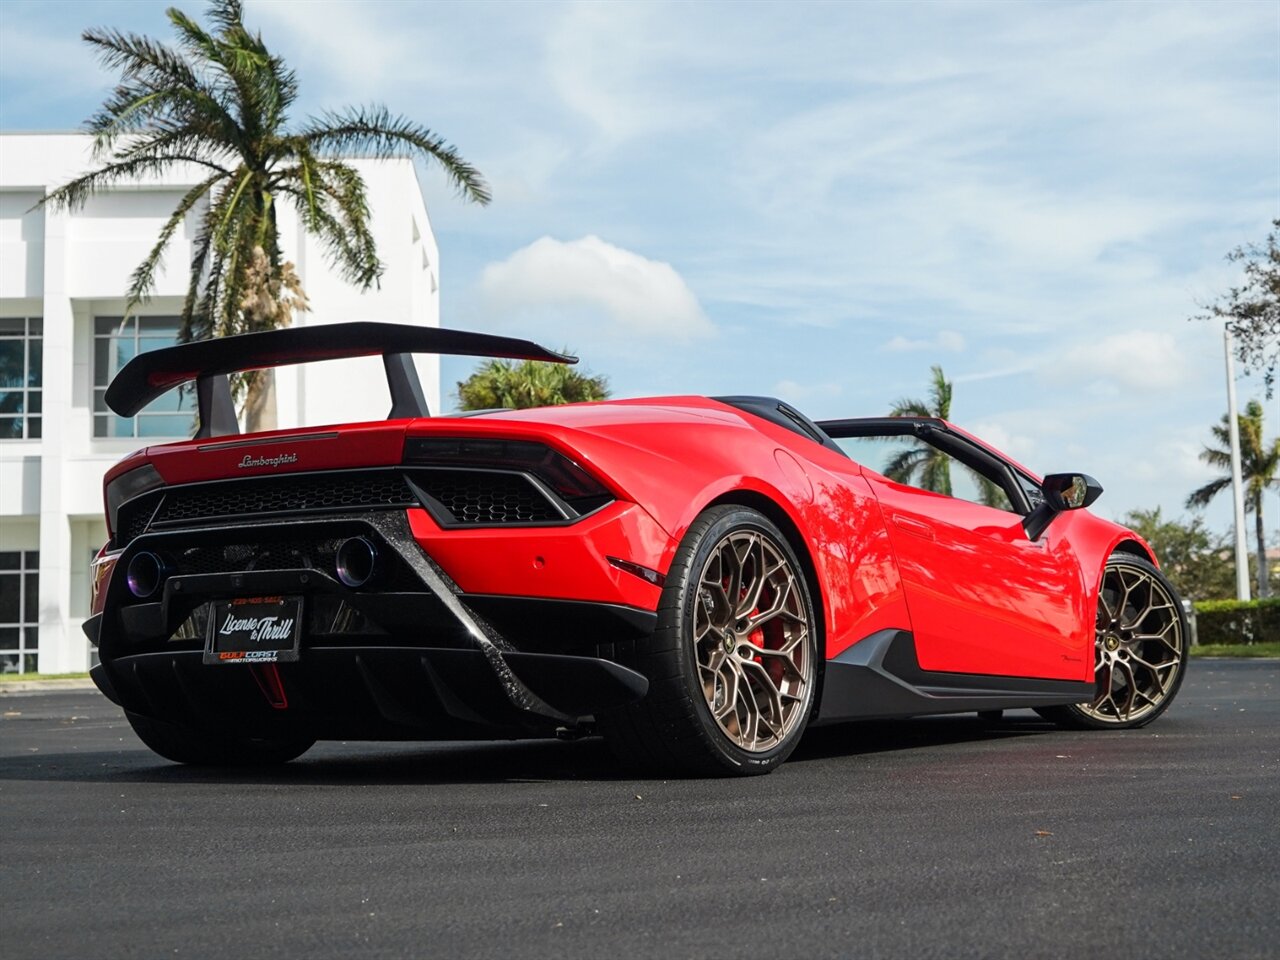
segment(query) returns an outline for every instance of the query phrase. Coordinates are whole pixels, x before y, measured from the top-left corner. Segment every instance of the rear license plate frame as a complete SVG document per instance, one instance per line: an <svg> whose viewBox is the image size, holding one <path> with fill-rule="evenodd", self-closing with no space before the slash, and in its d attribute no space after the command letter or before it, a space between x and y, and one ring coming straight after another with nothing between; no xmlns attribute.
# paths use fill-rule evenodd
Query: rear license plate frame
<svg viewBox="0 0 1280 960"><path fill-rule="evenodd" d="M246 665L297 662L300 658L304 602L302 596L266 596L228 599L211 602L203 659L203 663L209 665Z"/></svg>

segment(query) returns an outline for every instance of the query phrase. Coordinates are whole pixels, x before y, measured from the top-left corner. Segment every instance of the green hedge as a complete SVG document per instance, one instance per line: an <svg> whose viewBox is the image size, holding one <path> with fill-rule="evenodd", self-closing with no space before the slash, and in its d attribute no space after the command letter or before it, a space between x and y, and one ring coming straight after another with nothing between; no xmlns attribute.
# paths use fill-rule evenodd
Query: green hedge
<svg viewBox="0 0 1280 960"><path fill-rule="evenodd" d="M1197 638L1199 644L1245 645L1264 642L1280 642L1280 598L1271 598L1264 600L1242 601L1221 600L1200 601L1193 604L1196 613Z"/></svg>

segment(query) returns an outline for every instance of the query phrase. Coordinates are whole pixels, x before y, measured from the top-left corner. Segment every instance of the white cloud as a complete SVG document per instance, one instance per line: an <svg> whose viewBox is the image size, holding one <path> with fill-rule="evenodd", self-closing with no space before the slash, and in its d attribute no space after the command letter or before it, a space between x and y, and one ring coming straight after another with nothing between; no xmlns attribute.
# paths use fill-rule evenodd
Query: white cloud
<svg viewBox="0 0 1280 960"><path fill-rule="evenodd" d="M1008 430L1004 424L991 420L981 420L975 423L964 425L966 430L996 449L1033 470L1037 446L1036 439Z"/></svg>
<svg viewBox="0 0 1280 960"><path fill-rule="evenodd" d="M690 42L681 31L672 30L667 11L647 4L571 4L554 22L547 39L545 69L552 88L569 110L588 122L597 138L595 148L611 148L625 141L714 120L716 114L710 106L698 103L691 90L674 79L698 61L706 47Z"/></svg>
<svg viewBox="0 0 1280 960"><path fill-rule="evenodd" d="M657 336L684 341L712 336L716 332L690 288L671 264L646 258L590 235L567 243L546 236L521 249L503 261L490 264L483 269L481 285L485 298L495 308L507 311L561 309L594 326L602 321L611 329L605 332L627 338Z"/></svg>
<svg viewBox="0 0 1280 960"><path fill-rule="evenodd" d="M385 98L388 91L400 83L437 90L450 79L441 62L449 51L441 49L441 41L425 30L415 18L401 19L402 8L375 3L318 3L293 0L251 3L245 17L251 29L259 29L276 38L287 38L299 51L291 62L308 64L306 79L309 85L322 85L329 94L341 91L342 97L335 105Z"/></svg>
<svg viewBox="0 0 1280 960"><path fill-rule="evenodd" d="M881 349L891 352L935 351L959 352L965 350L965 338L955 331L943 330L932 338L914 339L899 335L894 337L883 345Z"/></svg>
<svg viewBox="0 0 1280 960"><path fill-rule="evenodd" d="M1054 378L1090 384L1095 388L1111 388L1117 392L1123 388L1147 389L1173 387L1186 379L1186 361L1184 352L1179 349L1176 338L1170 333L1140 330L1101 337L1068 347L1049 369Z"/></svg>

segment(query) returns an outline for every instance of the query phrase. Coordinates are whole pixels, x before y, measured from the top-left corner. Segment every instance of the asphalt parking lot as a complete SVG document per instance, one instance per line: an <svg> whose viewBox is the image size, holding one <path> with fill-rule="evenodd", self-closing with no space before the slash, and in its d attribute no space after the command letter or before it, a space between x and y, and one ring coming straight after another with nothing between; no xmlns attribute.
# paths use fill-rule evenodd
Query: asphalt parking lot
<svg viewBox="0 0 1280 960"><path fill-rule="evenodd" d="M479 744L322 744L284 769L212 772L166 764L141 747L116 708L91 689L0 696L0 815L3 819L4 956L27 957L605 957L1276 957L1280 932L1280 662L1198 661L1172 710L1146 730L1106 735L1057 731L1026 712L994 725L966 716L816 730L777 774L750 780L639 780L617 765L600 741Z"/></svg>

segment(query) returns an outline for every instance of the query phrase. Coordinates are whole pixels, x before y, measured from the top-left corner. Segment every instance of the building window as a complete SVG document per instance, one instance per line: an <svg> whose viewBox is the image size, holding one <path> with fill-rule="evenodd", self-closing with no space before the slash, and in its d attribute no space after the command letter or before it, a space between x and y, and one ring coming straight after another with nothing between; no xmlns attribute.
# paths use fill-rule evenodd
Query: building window
<svg viewBox="0 0 1280 960"><path fill-rule="evenodd" d="M33 439L41 437L42 391L42 320L38 318L0 318L0 439Z"/></svg>
<svg viewBox="0 0 1280 960"><path fill-rule="evenodd" d="M163 395L133 418L120 417L111 412L105 402L105 392L112 379L129 360L140 353L176 344L180 322L178 317L125 317L95 317L93 368L94 398L94 438L140 437L183 438L192 436L195 426L195 391L174 389Z"/></svg>
<svg viewBox="0 0 1280 960"><path fill-rule="evenodd" d="M39 555L37 551L0 551L0 673L32 673L37 671L38 633Z"/></svg>

